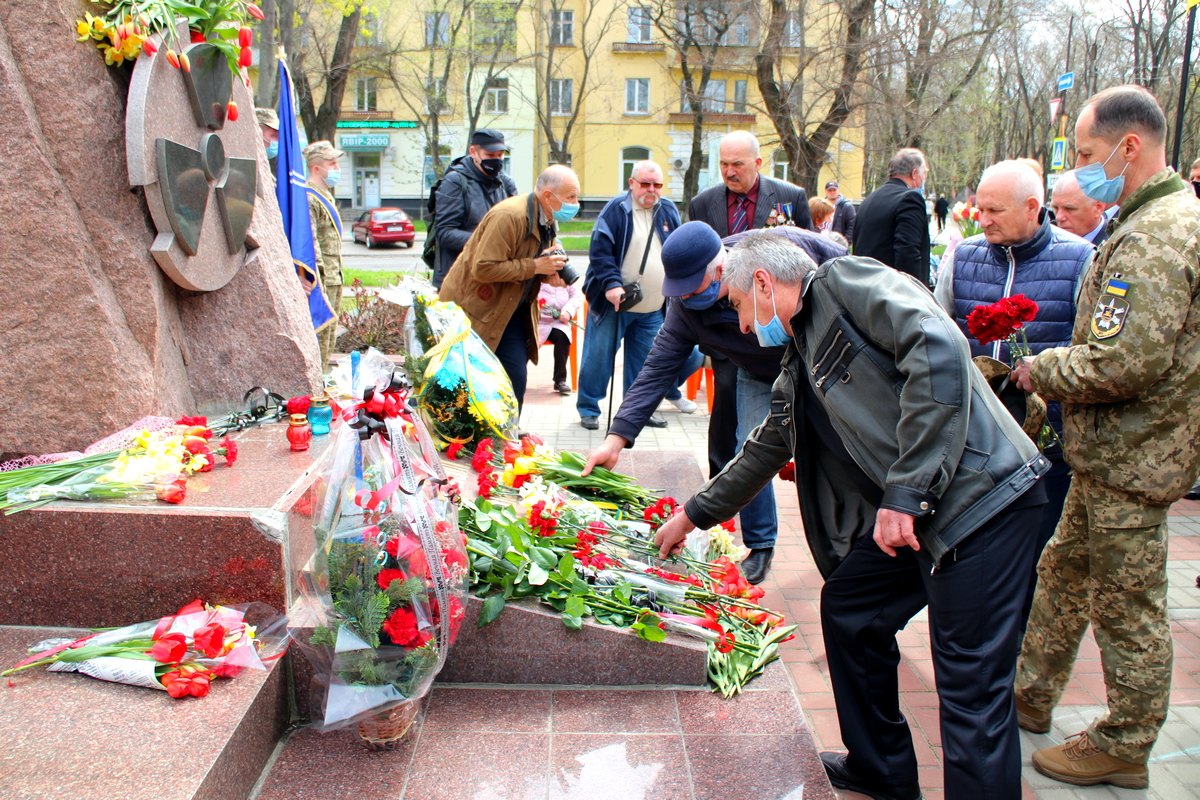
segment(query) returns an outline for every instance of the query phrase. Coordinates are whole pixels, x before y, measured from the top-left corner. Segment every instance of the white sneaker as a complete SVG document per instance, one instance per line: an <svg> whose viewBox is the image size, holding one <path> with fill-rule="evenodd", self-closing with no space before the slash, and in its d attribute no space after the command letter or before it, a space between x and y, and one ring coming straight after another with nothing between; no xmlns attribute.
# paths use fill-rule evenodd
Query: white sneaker
<svg viewBox="0 0 1200 800"><path fill-rule="evenodd" d="M679 399L670 401L678 410L680 412L686 414L693 414L699 409L696 403L681 396Z"/></svg>

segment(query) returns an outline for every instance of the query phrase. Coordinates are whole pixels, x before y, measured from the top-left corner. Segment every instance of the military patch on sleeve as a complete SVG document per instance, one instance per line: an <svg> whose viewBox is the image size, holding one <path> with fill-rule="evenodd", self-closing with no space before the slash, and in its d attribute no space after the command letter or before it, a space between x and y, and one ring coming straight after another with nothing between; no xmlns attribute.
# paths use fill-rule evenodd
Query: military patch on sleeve
<svg viewBox="0 0 1200 800"><path fill-rule="evenodd" d="M1127 318L1130 307L1129 302L1122 296L1118 296L1112 291L1110 286L1106 286L1106 292L1099 297L1091 322L1091 331L1094 337L1101 340L1113 337L1119 334ZM1119 291L1123 296L1128 288L1123 283Z"/></svg>

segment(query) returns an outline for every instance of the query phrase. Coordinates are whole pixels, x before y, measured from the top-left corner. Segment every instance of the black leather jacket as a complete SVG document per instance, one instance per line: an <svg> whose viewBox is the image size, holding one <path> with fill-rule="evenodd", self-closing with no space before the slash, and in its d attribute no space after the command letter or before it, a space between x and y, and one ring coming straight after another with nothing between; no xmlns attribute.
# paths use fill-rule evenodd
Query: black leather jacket
<svg viewBox="0 0 1200 800"><path fill-rule="evenodd" d="M1030 488L1050 466L1003 407L970 360L969 343L927 290L910 277L869 258L848 256L824 263L810 278L801 308L792 319L793 338L783 357L782 370L773 387L770 414L747 441L741 452L685 505L689 517L698 527L711 527L739 510L794 457L803 524L818 567L827 576L859 537L871 533L879 506L915 516L915 531L936 565L946 553Z"/></svg>

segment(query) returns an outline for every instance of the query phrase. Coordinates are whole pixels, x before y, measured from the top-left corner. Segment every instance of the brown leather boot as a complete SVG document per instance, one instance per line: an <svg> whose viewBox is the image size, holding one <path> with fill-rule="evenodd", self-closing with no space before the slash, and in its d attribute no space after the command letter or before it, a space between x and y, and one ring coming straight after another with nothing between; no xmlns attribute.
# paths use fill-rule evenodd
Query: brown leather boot
<svg viewBox="0 0 1200 800"><path fill-rule="evenodd" d="M1051 712L1036 709L1025 702L1018 696L1016 700L1016 712L1019 727L1030 732L1043 734L1049 732L1051 725Z"/></svg>
<svg viewBox="0 0 1200 800"><path fill-rule="evenodd" d="M1070 738L1059 746L1035 751L1032 756L1033 765L1041 774L1066 783L1083 786L1107 784L1130 789L1145 789L1149 786L1148 771L1145 765L1125 761L1105 753L1096 746L1086 731Z"/></svg>

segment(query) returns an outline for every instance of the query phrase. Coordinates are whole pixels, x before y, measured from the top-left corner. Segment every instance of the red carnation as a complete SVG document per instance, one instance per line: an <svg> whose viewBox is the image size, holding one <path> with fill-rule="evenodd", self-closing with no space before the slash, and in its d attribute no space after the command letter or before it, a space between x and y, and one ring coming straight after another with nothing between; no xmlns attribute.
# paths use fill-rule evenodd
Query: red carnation
<svg viewBox="0 0 1200 800"><path fill-rule="evenodd" d="M433 638L430 634L418 628L416 616L409 608L397 608L384 623L382 627L384 632L396 645L410 649L414 649L427 643Z"/></svg>
<svg viewBox="0 0 1200 800"><path fill-rule="evenodd" d="M238 458L238 445L231 439L227 437L222 441L222 447L217 450L217 453L223 455L228 465L232 466Z"/></svg>
<svg viewBox="0 0 1200 800"><path fill-rule="evenodd" d="M311 402L310 396L304 396L294 397L288 400L285 407L286 413L290 415L295 414L306 414L309 409Z"/></svg>
<svg viewBox="0 0 1200 800"><path fill-rule="evenodd" d="M983 345L1007 339L1019 332L1025 323L1035 318L1038 304L1022 295L1004 298L992 304L975 308L967 318L967 331Z"/></svg>
<svg viewBox="0 0 1200 800"><path fill-rule="evenodd" d="M198 426L207 427L207 420L206 416L182 416L177 422L176 424L188 427Z"/></svg>
<svg viewBox="0 0 1200 800"><path fill-rule="evenodd" d="M795 463L793 461L788 463L779 471L779 477L785 481L796 482L795 471Z"/></svg>
<svg viewBox="0 0 1200 800"><path fill-rule="evenodd" d="M395 569L382 569L377 576L377 582L381 590L387 590L393 581L403 581L407 579L407 576L403 570Z"/></svg>
<svg viewBox="0 0 1200 800"><path fill-rule="evenodd" d="M454 442L449 445L445 451L448 458L452 460L457 460L458 455L463 447L463 443L459 442Z"/></svg>

